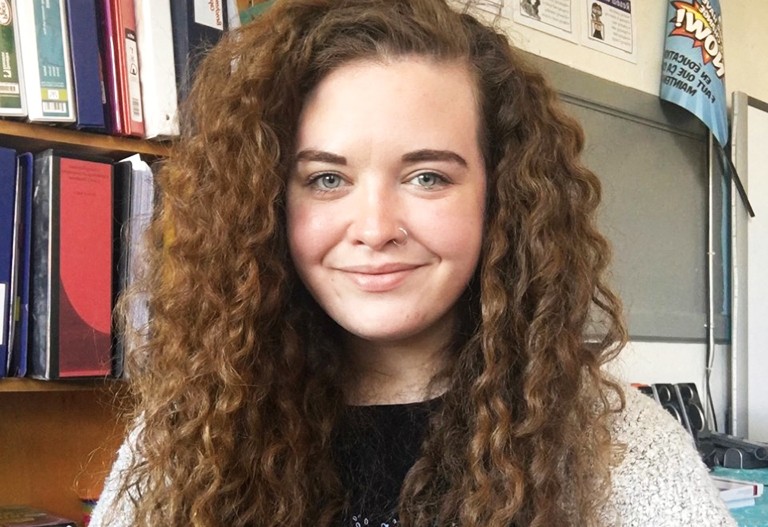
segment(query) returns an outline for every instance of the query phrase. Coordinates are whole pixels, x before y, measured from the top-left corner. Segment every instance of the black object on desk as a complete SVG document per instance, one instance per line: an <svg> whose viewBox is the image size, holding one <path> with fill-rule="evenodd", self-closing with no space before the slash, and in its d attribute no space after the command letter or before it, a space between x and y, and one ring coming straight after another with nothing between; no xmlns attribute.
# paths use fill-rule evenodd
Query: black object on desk
<svg viewBox="0 0 768 527"><path fill-rule="evenodd" d="M707 441L712 447L714 451L714 461L716 465L728 468L747 469L764 468L768 468L768 444L719 433L715 432L711 432Z"/></svg>

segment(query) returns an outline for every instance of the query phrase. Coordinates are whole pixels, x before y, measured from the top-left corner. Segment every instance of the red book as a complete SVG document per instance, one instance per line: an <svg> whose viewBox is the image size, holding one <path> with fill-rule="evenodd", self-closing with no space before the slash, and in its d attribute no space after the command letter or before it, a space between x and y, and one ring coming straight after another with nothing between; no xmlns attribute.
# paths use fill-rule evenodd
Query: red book
<svg viewBox="0 0 768 527"><path fill-rule="evenodd" d="M32 295L31 310L32 325L29 355L29 375L46 379L96 377L108 376L111 370L111 350L113 185L113 168L109 161L96 158L78 158L48 150L35 156L33 215Z"/></svg>
<svg viewBox="0 0 768 527"><path fill-rule="evenodd" d="M104 50L104 69L110 109L111 133L119 135L144 137L145 133L141 95L138 48L136 37L136 20L133 0L102 0L102 43Z"/></svg>

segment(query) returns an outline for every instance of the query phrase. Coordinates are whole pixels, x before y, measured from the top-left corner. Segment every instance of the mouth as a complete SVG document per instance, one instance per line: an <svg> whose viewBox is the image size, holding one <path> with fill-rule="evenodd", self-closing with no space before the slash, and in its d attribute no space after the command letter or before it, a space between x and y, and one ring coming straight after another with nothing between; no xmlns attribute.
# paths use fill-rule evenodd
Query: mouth
<svg viewBox="0 0 768 527"><path fill-rule="evenodd" d="M375 267L368 267L364 266L356 267L349 267L340 270L356 287L365 292L380 293L391 291L397 288L411 276L421 266L413 265L404 265L398 264Z"/></svg>

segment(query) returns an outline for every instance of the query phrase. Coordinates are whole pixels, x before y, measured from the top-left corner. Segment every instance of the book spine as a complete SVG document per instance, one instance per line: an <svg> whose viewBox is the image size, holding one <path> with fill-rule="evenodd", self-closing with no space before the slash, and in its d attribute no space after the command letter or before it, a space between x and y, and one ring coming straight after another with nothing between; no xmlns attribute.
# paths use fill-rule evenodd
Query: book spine
<svg viewBox="0 0 768 527"><path fill-rule="evenodd" d="M0 116L9 116L22 117L26 116L27 112L20 58L19 28L16 18L16 0L0 0Z"/></svg>
<svg viewBox="0 0 768 527"><path fill-rule="evenodd" d="M23 228L22 220L23 184L19 161L13 152L16 159L16 172L14 193L12 245L11 260L10 293L9 311L7 316L8 326L8 347L6 365L6 375L12 375L11 365L18 338L17 331L20 309L19 286L22 232Z"/></svg>
<svg viewBox="0 0 768 527"><path fill-rule="evenodd" d="M14 343L11 366L9 374L18 377L26 376L28 351L30 308L30 273L32 242L32 204L33 182L33 157L29 152L18 155L19 167L19 177L21 181L22 195L22 230L21 249L19 269L20 274L19 281L19 316L17 336Z"/></svg>
<svg viewBox="0 0 768 527"><path fill-rule="evenodd" d="M109 132L115 135L123 135L125 131L125 124L122 117L120 95L120 87L118 73L118 59L117 38L115 34L115 19L117 15L114 11L111 0L100 0L101 39L102 45L103 75L108 108Z"/></svg>
<svg viewBox="0 0 768 527"><path fill-rule="evenodd" d="M177 112L178 106L174 65L173 44L170 3L151 0L135 0L135 4L138 46L145 127L145 137L150 138L168 138L179 135Z"/></svg>
<svg viewBox="0 0 768 527"><path fill-rule="evenodd" d="M121 31L125 53L124 83L124 91L125 95L123 109L125 116L125 120L129 125L128 135L138 137L145 137L145 131L141 92L140 58L137 40L137 26L136 22L134 0L119 0L121 26Z"/></svg>
<svg viewBox="0 0 768 527"><path fill-rule="evenodd" d="M58 261L54 256L59 249L56 243L58 223L54 220L58 213L58 197L56 177L59 169L54 166L57 161L50 149L34 157L33 183L32 248L30 285L31 291L30 314L30 346L28 354L28 373L31 377L46 379L58 378L58 326L51 307L58 302L57 292L52 287L52 278L58 274Z"/></svg>
<svg viewBox="0 0 768 527"><path fill-rule="evenodd" d="M193 83L195 72L202 57L208 49L218 42L225 29L227 3L223 0L171 0L171 8L174 48L174 59L176 68L177 86L179 93L179 100L185 99Z"/></svg>
<svg viewBox="0 0 768 527"><path fill-rule="evenodd" d="M119 115L119 120L122 124L121 135L139 137L144 137L144 126L141 96L141 88L138 47L136 41L136 24L133 0L106 0L109 27L108 36L111 40L111 60L109 66L112 71L112 79L111 86L114 91L114 113Z"/></svg>
<svg viewBox="0 0 768 527"><path fill-rule="evenodd" d="M0 148L0 377L5 377L7 373L7 360L10 349L11 327L9 322L13 308L12 267L13 260L14 224L16 195L17 173L15 162L11 164L11 157L15 157L15 151L5 148Z"/></svg>
<svg viewBox="0 0 768 527"><path fill-rule="evenodd" d="M64 0L26 0L17 3L21 54L29 120L35 122L75 122L75 109L72 78Z"/></svg>
<svg viewBox="0 0 768 527"><path fill-rule="evenodd" d="M76 128L83 129L104 131L106 127L102 97L102 83L100 70L99 29L96 8L96 0L66 0L69 29L69 36L75 97L77 109Z"/></svg>

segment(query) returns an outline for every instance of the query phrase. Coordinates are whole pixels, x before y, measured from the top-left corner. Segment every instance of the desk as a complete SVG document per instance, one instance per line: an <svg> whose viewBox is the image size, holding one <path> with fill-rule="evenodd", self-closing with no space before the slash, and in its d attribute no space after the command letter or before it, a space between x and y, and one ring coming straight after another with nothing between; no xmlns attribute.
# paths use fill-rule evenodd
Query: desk
<svg viewBox="0 0 768 527"><path fill-rule="evenodd" d="M757 498L754 506L735 509L730 511L732 515L738 523L739 527L768 527L768 469L728 469L720 467L716 467L713 472L717 476L763 483L766 489L761 497Z"/></svg>

